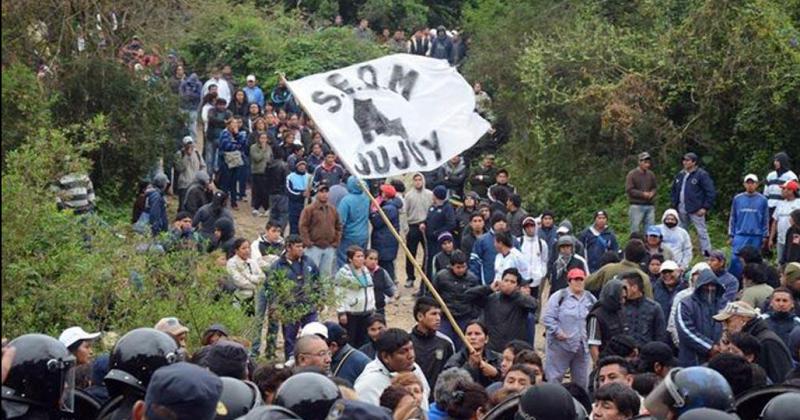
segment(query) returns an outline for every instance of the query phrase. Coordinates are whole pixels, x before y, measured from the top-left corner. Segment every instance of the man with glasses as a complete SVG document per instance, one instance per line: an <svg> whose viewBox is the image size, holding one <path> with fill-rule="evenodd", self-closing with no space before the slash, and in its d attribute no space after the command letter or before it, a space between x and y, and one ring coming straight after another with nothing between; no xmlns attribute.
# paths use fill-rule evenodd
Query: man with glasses
<svg viewBox="0 0 800 420"><path fill-rule="evenodd" d="M324 374L329 374L330 370L332 355L327 343L324 339L316 334L303 336L297 339L294 348L295 365L299 368L308 367L315 367L321 369Z"/></svg>
<svg viewBox="0 0 800 420"><path fill-rule="evenodd" d="M692 152L684 154L682 162L684 169L675 176L671 190L671 197L672 207L678 209L681 224L684 229L688 229L689 221L693 224L698 233L701 249L705 257L711 250L711 244L706 225L706 215L713 205L716 194L715 186L709 174L703 169L698 167L698 155Z"/></svg>
<svg viewBox="0 0 800 420"><path fill-rule="evenodd" d="M655 212L654 205L657 188L656 177L651 169L652 163L651 157L648 152L643 152L638 155L638 167L629 171L626 177L626 192L629 202L629 219L631 232L643 232L655 223ZM642 222L645 222L642 228Z"/></svg>

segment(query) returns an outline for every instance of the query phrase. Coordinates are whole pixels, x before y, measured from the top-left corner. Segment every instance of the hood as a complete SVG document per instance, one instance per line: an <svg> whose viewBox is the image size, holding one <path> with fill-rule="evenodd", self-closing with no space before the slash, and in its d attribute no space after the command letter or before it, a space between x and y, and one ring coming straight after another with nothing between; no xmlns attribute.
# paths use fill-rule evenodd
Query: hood
<svg viewBox="0 0 800 420"><path fill-rule="evenodd" d="M664 212L661 219L661 222L664 223L665 218L669 215L670 215L674 216L676 220L680 221L678 212L674 209L668 209L664 211Z"/></svg>
<svg viewBox="0 0 800 420"><path fill-rule="evenodd" d="M194 84L195 84L199 83L199 79L196 73L191 73L189 77L188 78L188 82Z"/></svg>
<svg viewBox="0 0 800 420"><path fill-rule="evenodd" d="M781 168L777 172L781 174L787 171L791 170L791 167L788 154L784 152L779 152L774 156L774 160L780 162Z"/></svg>
<svg viewBox="0 0 800 420"><path fill-rule="evenodd" d="M207 172L205 171L197 171L195 174L194 178L193 183L200 185L204 187L208 186L210 182L210 178Z"/></svg>
<svg viewBox="0 0 800 420"><path fill-rule="evenodd" d="M401 201L398 197L394 197L392 198L384 201L381 205L381 206L392 205L396 207L398 211L402 208L403 204L402 199Z"/></svg>
<svg viewBox="0 0 800 420"><path fill-rule="evenodd" d="M222 234L220 239L220 243L226 241L232 238L235 234L235 229L233 221L226 217L223 217L216 220L214 227L220 230Z"/></svg>
<svg viewBox="0 0 800 420"><path fill-rule="evenodd" d="M708 269L704 269L699 272L695 287L694 294L698 294L698 291L705 285L712 283L716 285L716 292L717 298L721 298L724 293L724 288L719 281L718 277L714 274L712 270Z"/></svg>
<svg viewBox="0 0 800 420"><path fill-rule="evenodd" d="M215 192L212 198L212 206L216 208L222 208L226 201L228 196L226 195L228 194L223 191L219 191Z"/></svg>
<svg viewBox="0 0 800 420"><path fill-rule="evenodd" d="M624 285L622 281L618 279L612 279L605 284L602 289L599 296L598 303L607 310L614 312L618 311L622 306L621 301L623 285Z"/></svg>
<svg viewBox="0 0 800 420"><path fill-rule="evenodd" d="M168 177L164 174L163 173L159 173L152 179L151 184L155 187L162 191L165 191L169 181Z"/></svg>
<svg viewBox="0 0 800 420"><path fill-rule="evenodd" d="M414 172L412 175L411 179L413 180L414 177L419 176L422 178L422 189L424 190L426 187L426 179L423 173L421 172ZM410 190L414 191L412 190L416 189L413 186L413 182Z"/></svg>
<svg viewBox="0 0 800 420"><path fill-rule="evenodd" d="M354 194L359 194L357 195L363 194L363 192L359 184L359 182L357 178L353 176L351 176L347 181L347 188L348 192Z"/></svg>
<svg viewBox="0 0 800 420"><path fill-rule="evenodd" d="M570 232L573 230L573 226L571 222L567 219L564 219L558 226L559 228L564 227L566 227Z"/></svg>

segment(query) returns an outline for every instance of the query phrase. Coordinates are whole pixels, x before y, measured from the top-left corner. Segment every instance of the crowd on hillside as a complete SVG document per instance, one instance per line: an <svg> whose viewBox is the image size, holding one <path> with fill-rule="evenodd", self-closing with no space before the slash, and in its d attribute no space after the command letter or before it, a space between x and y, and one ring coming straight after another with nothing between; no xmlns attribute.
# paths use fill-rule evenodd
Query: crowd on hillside
<svg viewBox="0 0 800 420"><path fill-rule="evenodd" d="M363 185L342 166L312 122L302 111L283 82L267 90L250 74L241 88L228 65L214 71L204 83L178 63L169 81L188 120L187 133L175 155L173 177L158 172L141 190L131 219L136 230L150 237L151 249L167 253L188 248L210 253L228 271L223 287L247 315L263 321L277 305L306 303L305 289L330 278L336 288L336 319L322 320L315 309L282 326L268 316L265 337L233 338L224 325L211 325L195 340L189 340L190 329L174 316L124 334L109 353L94 357L92 347L100 335L73 326L56 338L31 333L4 344L2 407L6 418L47 418L48 412L72 410L78 418L127 419L244 418L441 419L519 418L528 419L731 418L734 410L743 418L777 419L800 404L800 188L786 153L777 153L763 182L756 173L742 176L743 192L733 197L727 238L710 238L705 219L719 201L713 179L692 151L682 156L683 169L670 180L670 207L657 214L658 180L652 171L653 157L643 151L619 188L629 197L629 236L621 239L608 225L610 214L597 209L591 225L579 230L558 210L528 211L507 170L495 166L494 155L485 155L474 165L457 155L435 171ZM464 343L409 261L405 264L406 284L399 284L395 267L400 247L391 230L401 231L412 253L422 255L422 267L466 337ZM88 177L73 175L60 179L59 207L81 213L93 212L94 196ZM400 287L416 290L412 330L391 327L383 313ZM256 239L237 236L234 215L248 204L251 217L265 217L265 229ZM296 284L295 302L276 302L270 288L281 276ZM420 46L433 58L452 59L453 45L445 55L415 36L410 47ZM475 83L477 111L486 114L490 99ZM279 329L284 337L283 363L275 362ZM167 196L178 199L177 215L168 218ZM731 255L712 246L728 241ZM270 363L255 364L263 349ZM696 230L699 249L687 231ZM364 187L378 198L371 203ZM355 31L368 30L365 21Z"/></svg>

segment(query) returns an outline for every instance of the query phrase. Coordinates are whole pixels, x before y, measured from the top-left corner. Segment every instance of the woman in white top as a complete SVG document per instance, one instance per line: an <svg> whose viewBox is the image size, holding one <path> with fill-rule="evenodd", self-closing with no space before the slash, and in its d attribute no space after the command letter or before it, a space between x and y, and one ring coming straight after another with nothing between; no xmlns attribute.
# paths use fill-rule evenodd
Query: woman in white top
<svg viewBox="0 0 800 420"><path fill-rule="evenodd" d="M357 246L352 246L347 249L346 254L348 262L337 273L335 277L338 298L340 303L337 309L340 324L347 329L350 344L358 349L369 340L367 335L368 319L375 311L375 298L374 285L369 271L365 265L365 253L363 249Z"/></svg>
<svg viewBox="0 0 800 420"><path fill-rule="evenodd" d="M254 313L253 298L259 285L265 281L266 276L256 261L250 258L251 252L250 243L245 239L241 238L237 238L234 242L231 248L226 265L229 281L227 285L232 289L234 294L238 300L242 301L246 306L247 313Z"/></svg>

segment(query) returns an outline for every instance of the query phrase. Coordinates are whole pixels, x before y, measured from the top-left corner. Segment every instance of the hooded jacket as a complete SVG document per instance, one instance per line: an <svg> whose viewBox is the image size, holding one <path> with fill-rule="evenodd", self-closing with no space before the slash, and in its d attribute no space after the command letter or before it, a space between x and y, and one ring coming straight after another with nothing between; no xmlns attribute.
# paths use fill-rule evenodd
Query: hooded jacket
<svg viewBox="0 0 800 420"><path fill-rule="evenodd" d="M528 266L528 273L531 281L531 287L538 287L543 279L547 274L550 248L544 239L540 238L537 233L532 236L528 236L527 232L523 231L523 235L519 238L520 246L520 250Z"/></svg>
<svg viewBox="0 0 800 420"><path fill-rule="evenodd" d="M454 318L459 319L472 319L478 316L476 309L467 297L466 292L471 288L480 285L478 278L471 272L468 269L463 277L458 277L452 272L451 268L437 273L433 280L433 285L442 298L447 304Z"/></svg>
<svg viewBox="0 0 800 420"><path fill-rule="evenodd" d="M466 299L484 310L480 318L484 321L488 328L488 335L490 339L488 349L501 353L509 341L517 339L525 341L527 334L527 321L529 312L535 312L537 308L537 299L531 296L516 291L509 295L493 291L490 286L478 286L466 291Z"/></svg>
<svg viewBox="0 0 800 420"><path fill-rule="evenodd" d="M369 218L373 228L371 238L371 247L378 251L380 261L394 261L397 256L399 246L398 242L384 221L379 212L376 211L371 213ZM389 220L396 231L400 232L400 210L403 205L402 201L396 197L381 202L381 207Z"/></svg>
<svg viewBox="0 0 800 420"><path fill-rule="evenodd" d="M229 252L235 240L235 227L232 218L222 217L215 221L214 226L214 230L220 230L221 234L219 238L214 238L209 245L208 252L212 252L216 250L221 250L226 254Z"/></svg>
<svg viewBox="0 0 800 420"><path fill-rule="evenodd" d="M169 223L167 219L167 215L166 202L164 198L164 190L166 189L168 181L163 174L159 174L154 179L151 185L147 187L145 192L146 200L145 210L150 214L150 224L152 236L157 236L162 232L166 232L169 227Z"/></svg>
<svg viewBox="0 0 800 420"><path fill-rule="evenodd" d="M672 207L678 209L681 202L681 191L683 188L684 178L687 184L684 193L684 207L686 212L691 214L703 209L712 209L716 195L716 191L713 181L710 176L704 169L698 167L687 175L685 170L681 170L676 176L673 182L671 190L671 197Z"/></svg>
<svg viewBox="0 0 800 420"><path fill-rule="evenodd" d="M780 162L780 169L772 171L768 174L765 180L764 194L767 198L769 208L775 208L779 202L783 200L781 193L781 187L786 181L798 179L797 175L791 170L791 167L788 154L784 152L779 152L774 157L773 161L777 161Z"/></svg>
<svg viewBox="0 0 800 420"><path fill-rule="evenodd" d="M680 267L684 269L688 268L693 257L692 252L692 246L691 239L687 231L678 224L674 227L670 228L663 223L668 214L674 216L676 221L681 222L678 213L675 209L667 209L662 216L662 224L657 226L660 230L662 234L662 245L668 247L672 252L676 262Z"/></svg>
<svg viewBox="0 0 800 420"><path fill-rule="evenodd" d="M601 259L604 253L608 251L619 252L619 246L616 237L608 226L602 231L598 231L594 224L583 231L580 235L578 239L584 245L586 258L590 271L593 272L599 269Z"/></svg>
<svg viewBox="0 0 800 420"><path fill-rule="evenodd" d="M587 320L587 344L591 346L598 346L601 353L602 353L606 345L613 337L624 333L625 329L622 307L622 292L624 283L618 279L612 279L603 286L598 300L590 310Z"/></svg>
<svg viewBox="0 0 800 420"><path fill-rule="evenodd" d="M790 372L793 366L792 358L787 346L779 336L775 332L770 329L765 321L759 318L754 318L747 322L742 329L742 331L750 334L756 338L761 345L761 350L756 361L765 371L773 383L782 383L788 372Z"/></svg>
<svg viewBox="0 0 800 420"><path fill-rule="evenodd" d="M370 312L375 310L375 290L371 275L368 269L364 266L357 273L350 264L346 264L340 268L335 277L335 281L337 288L336 294L339 299L339 304L337 308L337 313L363 313Z"/></svg>
<svg viewBox="0 0 800 420"><path fill-rule="evenodd" d="M337 208L343 228L343 233L342 237L346 238L350 241L365 242L368 236L369 208L369 200L360 188L358 180L354 177L350 177L347 182L348 194L342 199Z"/></svg>
<svg viewBox="0 0 800 420"><path fill-rule="evenodd" d="M390 371L384 364L376 354L376 359L367 364L362 373L356 380L354 384L354 388L359 400L370 404L379 405L381 395L386 388L390 386L392 378L398 375L398 372ZM422 384L423 392L423 397L420 404L424 410L428 410L428 404L430 393L430 389L427 379L418 364L414 363L412 372Z"/></svg>
<svg viewBox="0 0 800 420"><path fill-rule="evenodd" d="M183 149L176 152L175 159L175 169L176 183L175 188L178 190L182 190L187 188L194 182L196 173L206 171L206 164L199 150L194 147L193 152L187 155Z"/></svg>
<svg viewBox="0 0 800 420"><path fill-rule="evenodd" d="M679 366L684 367L696 366L706 362L711 348L721 338L722 329L721 324L712 318L727 304L723 297L724 289L712 271L707 269L699 272L696 286L690 297L682 300L676 314L676 327L680 340L679 347ZM708 284L716 284L716 289L713 295L704 297L704 286Z"/></svg>
<svg viewBox="0 0 800 420"><path fill-rule="evenodd" d="M179 87L180 101L181 109L188 111L197 111L199 107L202 96L202 89L203 87L196 73L192 73L181 82Z"/></svg>
<svg viewBox="0 0 800 420"><path fill-rule="evenodd" d="M421 173L418 172L412 175L415 177L418 175L422 176L423 182L422 189L418 190L412 186L412 187L407 190L404 196L407 216L409 225L419 224L426 220L428 208L433 204L433 194L431 190L426 189L425 178Z"/></svg>

